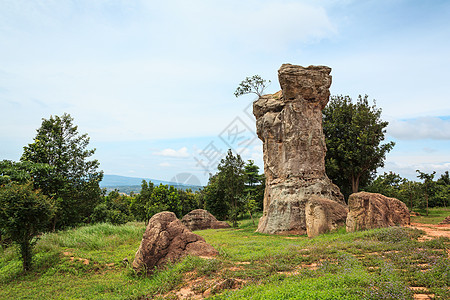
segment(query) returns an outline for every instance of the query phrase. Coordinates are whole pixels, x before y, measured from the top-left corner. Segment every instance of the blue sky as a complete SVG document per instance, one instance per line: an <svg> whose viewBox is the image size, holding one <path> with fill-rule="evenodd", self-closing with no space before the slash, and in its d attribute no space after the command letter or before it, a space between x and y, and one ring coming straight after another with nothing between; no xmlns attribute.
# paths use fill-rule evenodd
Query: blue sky
<svg viewBox="0 0 450 300"><path fill-rule="evenodd" d="M170 180L179 173L192 173L205 185L208 171L214 172L214 164L230 146L241 154L244 159L253 159L262 167L262 144L254 135L255 125L249 106L254 99L252 94L235 99L233 93L239 82L247 76L258 74L273 82L266 91L271 93L279 90L277 71L282 63L331 66L333 79L330 93L349 95L355 99L360 94L368 94L383 111L383 119L390 122L386 138L397 143L387 157L385 171L394 171L414 180L415 170L443 172L450 169L450 97L448 92L450 61L450 1L349 1L326 0L320 1L94 1L43 1L0 0L0 159L19 160L23 146L31 142L43 118L70 112L81 133L88 133L102 169L109 174Z"/></svg>

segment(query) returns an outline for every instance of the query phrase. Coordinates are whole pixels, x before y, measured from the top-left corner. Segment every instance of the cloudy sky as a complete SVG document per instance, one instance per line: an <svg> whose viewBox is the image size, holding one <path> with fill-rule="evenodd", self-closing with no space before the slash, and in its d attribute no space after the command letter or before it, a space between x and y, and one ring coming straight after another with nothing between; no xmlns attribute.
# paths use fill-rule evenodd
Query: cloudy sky
<svg viewBox="0 0 450 300"><path fill-rule="evenodd" d="M355 0L267 1L218 1L44 0L38 1L0 0L0 159L19 160L24 145L31 143L42 120L53 115L71 114L81 133L88 133L102 169L107 174L170 180L182 172L192 174L206 185L209 172L215 172L216 163L230 147L247 159L253 159L262 167L262 144L254 137L255 126L250 105L255 98L251 95L235 98L233 93L240 81L247 76L258 74L273 82L266 91L272 93L279 90L277 71L283 62L304 65L326 65L332 68L333 82L330 93L349 95L355 99L360 94L368 94L383 111L383 119L390 121L386 138L397 144L387 157L385 171L393 171L414 180L416 168L428 172L450 170L450 98L448 89L450 78L450 1Z"/></svg>

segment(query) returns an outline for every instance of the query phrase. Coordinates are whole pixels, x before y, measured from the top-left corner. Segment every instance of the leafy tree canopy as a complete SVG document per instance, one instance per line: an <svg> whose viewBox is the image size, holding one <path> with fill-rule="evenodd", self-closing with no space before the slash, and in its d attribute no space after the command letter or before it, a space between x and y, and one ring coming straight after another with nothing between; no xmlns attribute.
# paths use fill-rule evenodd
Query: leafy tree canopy
<svg viewBox="0 0 450 300"><path fill-rule="evenodd" d="M323 111L323 129L326 141L327 148L326 161L326 171L331 180L338 185L346 196L359 190L359 186L366 186L373 178L377 168L384 166L384 162L386 155L393 147L396 143L392 142L381 144L385 137L386 128L389 123L381 120L381 110L374 105L369 105L368 96L362 97L360 94L355 104L349 96L333 96L328 104Z"/></svg>
<svg viewBox="0 0 450 300"><path fill-rule="evenodd" d="M73 118L68 114L64 114L61 117L57 116L44 119L33 142L25 147L20 161L47 164L52 168L49 175L37 176L36 180L40 182L45 181L45 185L39 187L43 193L58 200L57 205L58 211L54 221L54 227L68 226L87 221L102 194L99 184L103 176L102 172L96 171L100 163L96 160L88 160L94 153L96 149L87 149L90 140L87 134L78 135L78 127L73 124Z"/></svg>
<svg viewBox="0 0 450 300"><path fill-rule="evenodd" d="M9 182L13 182L21 184L24 184L29 182L33 182L34 188L37 189L43 190L47 189L51 181L51 177L50 176L53 168L50 165L42 163L37 163L25 161L26 162L16 162L8 160L0 161L0 185L5 184Z"/></svg>
<svg viewBox="0 0 450 300"><path fill-rule="evenodd" d="M246 165L238 154L234 155L230 149L226 157L222 159L218 167L218 172L210 177L208 184L200 193L200 197L204 203L205 208L215 216L220 219L227 219L231 220L234 226L237 226L237 219L239 214L250 213L250 215L261 208L263 200L265 176L258 174L260 168L250 160Z"/></svg>

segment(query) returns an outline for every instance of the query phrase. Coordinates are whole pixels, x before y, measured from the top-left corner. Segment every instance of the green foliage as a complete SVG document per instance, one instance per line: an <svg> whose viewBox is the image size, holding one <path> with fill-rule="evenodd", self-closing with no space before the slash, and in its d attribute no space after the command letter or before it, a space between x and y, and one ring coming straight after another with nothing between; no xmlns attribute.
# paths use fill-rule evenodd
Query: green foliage
<svg viewBox="0 0 450 300"><path fill-rule="evenodd" d="M207 210L221 220L229 219L233 222L233 226L237 226L237 220L240 215L247 213L251 216L257 211L262 210L265 184L265 176L259 174L259 168L251 159L245 164L238 153L235 157L230 149L227 154L226 158L222 159L218 167L218 172L210 177L208 184L201 192L200 196Z"/></svg>
<svg viewBox="0 0 450 300"><path fill-rule="evenodd" d="M435 185L433 181L436 172L429 174L419 171L421 170L417 170L415 171L419 174L416 176L424 181L421 187L423 191L425 198L426 210L426 214L428 217L429 199L430 194L434 194L435 190Z"/></svg>
<svg viewBox="0 0 450 300"><path fill-rule="evenodd" d="M45 163L36 163L27 161L19 162L15 162L7 160L2 160L4 161L0 161L0 185L5 184L9 182L15 182L20 184L24 184L32 181L35 187L41 189L46 189L50 183L51 179L51 174L54 168L49 165Z"/></svg>
<svg viewBox="0 0 450 300"><path fill-rule="evenodd" d="M23 265L23 270L27 271L31 268L32 260L32 251L39 234L46 229L50 221L54 214L54 203L48 198L38 192L34 191L31 184L22 185L15 183L9 183L0 187L0 228L2 235L5 235L19 246Z"/></svg>
<svg viewBox="0 0 450 300"><path fill-rule="evenodd" d="M386 155L394 146L393 142L381 144L385 137L385 129L388 123L381 120L381 109L369 105L367 94L363 98L360 94L356 103L352 103L352 99L348 96L333 96L328 104L323 111L323 129L326 141L327 148L326 161L326 171L331 180L340 187L342 192L347 196L353 192L357 192L360 186L364 186L368 184L373 177L377 168L384 166L384 160Z"/></svg>
<svg viewBox="0 0 450 300"><path fill-rule="evenodd" d="M223 188L224 198L223 200L226 202L229 209L229 215L234 227L237 227L237 220L238 216L242 209L242 204L239 200L240 195L242 195L245 186L244 185L245 176L244 169L244 163L239 154L233 155L231 149L229 149L226 157L222 159L218 166L218 177L219 185Z"/></svg>
<svg viewBox="0 0 450 300"><path fill-rule="evenodd" d="M244 166L245 180L244 194L250 199L255 202L255 206L251 205L255 211L263 209L263 204L265 185L265 178L264 174L259 174L259 166L255 165L253 160L249 160Z"/></svg>
<svg viewBox="0 0 450 300"><path fill-rule="evenodd" d="M235 96L238 97L245 94L253 93L257 95L259 97L261 97L263 93L265 88L271 83L271 80L267 81L263 79L259 75L255 75L251 77L246 77L246 79L241 82L234 93Z"/></svg>
<svg viewBox="0 0 450 300"><path fill-rule="evenodd" d="M147 213L147 208L151 200L152 192L153 194L154 185L151 181L147 183L144 179L141 185L141 190L139 194L134 197L131 201L130 206L130 210L133 216L139 221L146 221L150 218Z"/></svg>
<svg viewBox="0 0 450 300"><path fill-rule="evenodd" d="M225 192L223 186L221 186L221 180L220 182L219 177L216 173L215 175L210 176L208 184L201 192L205 207L210 213L220 220L224 220L227 219L229 210L228 204L225 200Z"/></svg>
<svg viewBox="0 0 450 300"><path fill-rule="evenodd" d="M369 192L382 194L388 197L392 197L398 199L402 201L408 206L410 210L413 210L414 206L418 200L417 199L421 196L420 189L420 183L416 182L410 181L393 172L389 172L378 176L375 180L370 183L371 184L367 186L362 190Z"/></svg>
<svg viewBox="0 0 450 300"><path fill-rule="evenodd" d="M89 138L86 134L79 135L78 130L69 114L65 114L61 117L57 116L44 119L33 142L25 147L20 161L47 164L52 167L49 173L34 177L38 187L45 194L57 200L57 213L54 220L54 228L60 228L64 226L69 226L88 221L95 207L99 201L102 192L99 186L103 173L96 171L100 163L96 160L86 160L95 153L95 149L88 150Z"/></svg>
<svg viewBox="0 0 450 300"><path fill-rule="evenodd" d="M418 178L422 179L423 183L408 180L395 173L385 173L379 176L367 186L363 188L365 191L382 194L386 196L396 198L402 201L408 206L410 210L417 210L424 211L427 215L427 207L436 207L441 206L445 207L449 205L450 191L450 184L448 180L448 171L441 175L441 177L437 180L433 180L435 176L435 172L428 174L417 170L418 174Z"/></svg>
<svg viewBox="0 0 450 300"><path fill-rule="evenodd" d="M144 181L143 179L141 187L141 192L135 196L130 198L129 210L136 220L143 221L147 221L155 214L164 211L169 211L173 212L180 218L189 212L197 208L199 208L196 195L189 189L186 190L174 188L176 187L161 184L155 187L153 183Z"/></svg>
<svg viewBox="0 0 450 300"><path fill-rule="evenodd" d="M106 196L102 202L95 207L92 216L91 215L92 222L103 223L105 222L113 224L124 224L132 220L132 216L129 209L131 197L124 195L120 195L118 191L112 191Z"/></svg>

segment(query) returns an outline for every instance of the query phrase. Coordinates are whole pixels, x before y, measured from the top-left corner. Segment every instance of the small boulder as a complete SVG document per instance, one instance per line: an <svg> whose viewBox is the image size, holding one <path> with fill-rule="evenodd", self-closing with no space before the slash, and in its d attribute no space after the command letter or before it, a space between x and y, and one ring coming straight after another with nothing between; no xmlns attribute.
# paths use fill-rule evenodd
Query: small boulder
<svg viewBox="0 0 450 300"><path fill-rule="evenodd" d="M349 212L347 216L346 224L347 232L353 232L359 230L370 229L393 226L401 226L410 225L410 214L406 205L398 199L390 198L380 194L364 192L351 194L348 201Z"/></svg>
<svg viewBox="0 0 450 300"><path fill-rule="evenodd" d="M208 229L230 228L230 225L227 223L222 221L218 221L212 214L205 210L201 209L195 209L184 216L181 221L186 227L192 231Z"/></svg>
<svg viewBox="0 0 450 300"><path fill-rule="evenodd" d="M450 224L450 216L448 216L440 223L438 224L443 225Z"/></svg>
<svg viewBox="0 0 450 300"><path fill-rule="evenodd" d="M348 211L347 207L341 203L317 196L313 196L305 203L305 213L306 229L308 237L314 237L324 233L326 233L345 225Z"/></svg>
<svg viewBox="0 0 450 300"><path fill-rule="evenodd" d="M153 216L150 220L145 231L139 248L136 253L132 266L136 271L140 271L145 268L149 274L156 267L161 266L170 261L174 262L187 255L204 256L210 257L218 254L218 251L205 242L204 238L191 232L172 212L161 212Z"/></svg>

